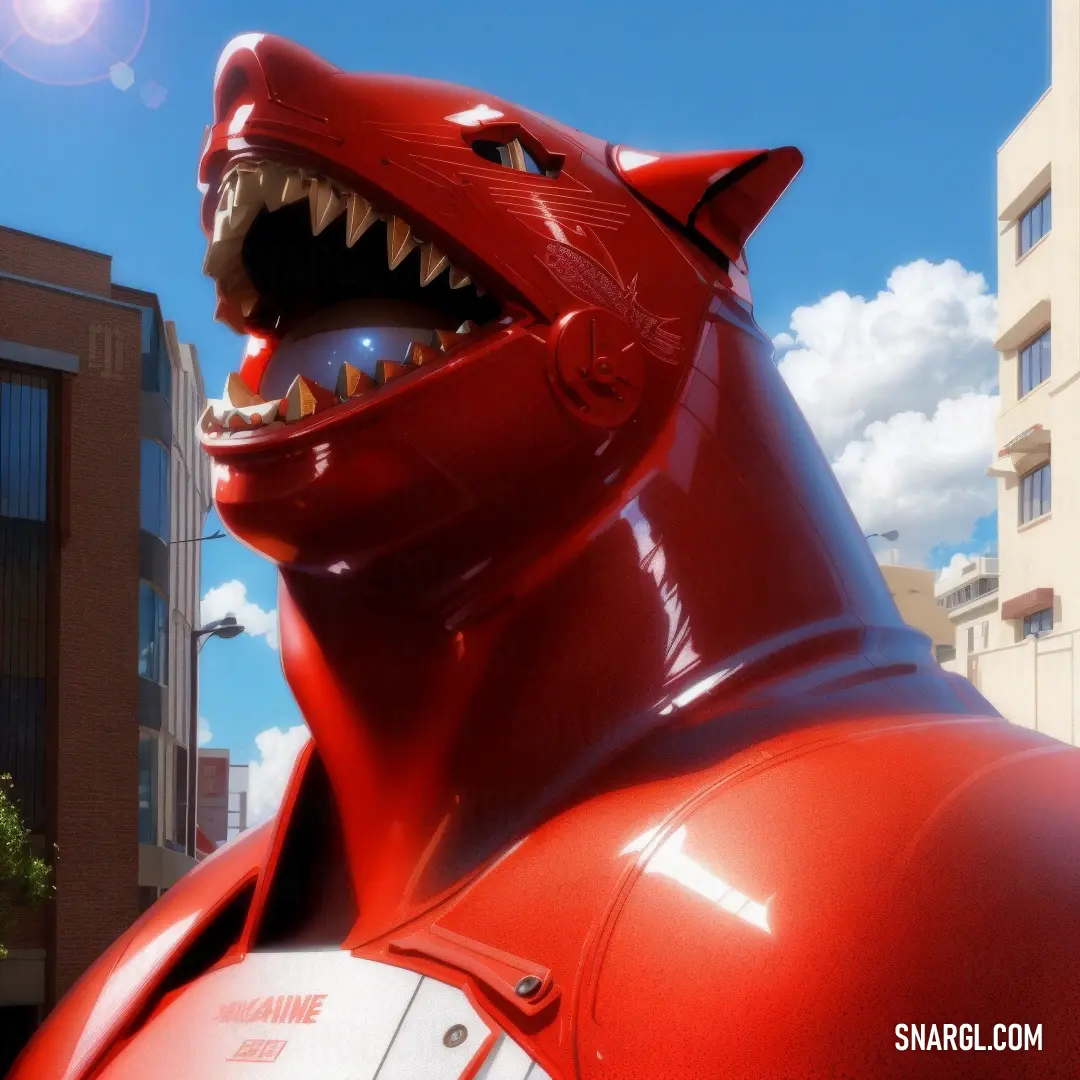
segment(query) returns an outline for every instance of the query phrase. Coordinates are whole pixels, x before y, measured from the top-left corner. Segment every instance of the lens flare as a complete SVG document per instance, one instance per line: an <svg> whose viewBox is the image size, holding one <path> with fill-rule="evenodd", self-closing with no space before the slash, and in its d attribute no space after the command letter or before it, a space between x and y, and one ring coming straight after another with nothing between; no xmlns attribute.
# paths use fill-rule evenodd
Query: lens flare
<svg viewBox="0 0 1080 1080"><path fill-rule="evenodd" d="M38 82L56 86L84 86L112 78L118 69L131 66L145 39L150 17L150 0L0 0L0 61L18 74Z"/></svg>
<svg viewBox="0 0 1080 1080"><path fill-rule="evenodd" d="M38 42L53 46L70 44L82 37L90 30L98 16L101 0L14 0L14 13L23 32Z"/></svg>

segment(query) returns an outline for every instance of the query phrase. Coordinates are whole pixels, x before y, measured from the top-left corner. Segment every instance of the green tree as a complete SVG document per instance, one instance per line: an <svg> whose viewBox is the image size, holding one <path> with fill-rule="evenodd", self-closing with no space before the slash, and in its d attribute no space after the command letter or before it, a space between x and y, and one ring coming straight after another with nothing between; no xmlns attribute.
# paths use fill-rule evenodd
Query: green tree
<svg viewBox="0 0 1080 1080"><path fill-rule="evenodd" d="M3 942L18 907L37 907L51 896L54 888L51 879L51 868L45 859L33 854L30 842L30 831L24 823L19 806L13 795L12 777L8 774L0 774L0 960L8 953Z"/></svg>

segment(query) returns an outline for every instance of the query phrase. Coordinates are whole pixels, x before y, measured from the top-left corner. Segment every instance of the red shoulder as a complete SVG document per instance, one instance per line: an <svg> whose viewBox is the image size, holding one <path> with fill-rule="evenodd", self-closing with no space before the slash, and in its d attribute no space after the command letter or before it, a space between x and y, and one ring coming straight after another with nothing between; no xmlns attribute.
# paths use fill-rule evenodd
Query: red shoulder
<svg viewBox="0 0 1080 1080"><path fill-rule="evenodd" d="M123 1028L128 1018L137 1012L169 969L225 907L256 880L273 835L271 821L249 830L193 868L101 955L57 1005L16 1062L7 1080L76 1080Z"/></svg>
<svg viewBox="0 0 1080 1080"><path fill-rule="evenodd" d="M746 768L723 776L670 819L636 838L633 870L599 920L604 941L589 964L575 1008L582 1077L866 1076L955 1075L952 1053L910 1062L911 1024L934 1025L951 1025L954 1040L993 1042L996 1024L1042 1024L1042 1031L1069 1030L1080 987L1080 859L1080 751L999 720L898 721L886 727L827 725ZM987 1076L1014 1076L1016 1054L980 1055ZM1065 1065L1074 1044L1060 1039L1055 1048ZM1047 1037L1038 1067L1055 1051Z"/></svg>

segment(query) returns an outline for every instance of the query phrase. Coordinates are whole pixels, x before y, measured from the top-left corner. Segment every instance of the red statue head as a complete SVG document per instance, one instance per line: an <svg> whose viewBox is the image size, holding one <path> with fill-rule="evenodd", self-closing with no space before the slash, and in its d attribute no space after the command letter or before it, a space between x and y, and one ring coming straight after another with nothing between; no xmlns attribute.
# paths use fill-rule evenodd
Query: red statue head
<svg viewBox="0 0 1080 1080"><path fill-rule="evenodd" d="M217 509L230 532L280 565L282 665L326 762L356 858L372 862L373 815L395 826L394 851L427 849L434 835L459 837L449 862L466 866L649 732L696 714L714 718L767 687L790 694L798 678L884 688L888 673L923 671L941 693L926 639L903 626L832 473L776 371L770 343L753 322L743 246L802 165L796 149L663 155L607 144L485 93L424 79L346 73L290 43L255 33L231 42L217 67L213 117L200 164L208 273L217 281L220 319L250 335L246 359L202 420L204 445L214 461ZM374 880L391 881L389 846Z"/></svg>
<svg viewBox="0 0 1080 1080"><path fill-rule="evenodd" d="M290 43L261 34L234 40L218 65L214 121L202 158L203 223L210 242L205 271L218 281L220 319L252 335L240 374L202 425L218 470L217 504L230 529L283 565L357 571L414 550L434 576L467 571L489 555L490 529L523 530L522 540L560 517L582 520L599 506L657 438L694 361L715 295L748 296L739 263L744 241L801 166L797 150L661 156L605 144L487 94L427 80L343 73Z"/></svg>

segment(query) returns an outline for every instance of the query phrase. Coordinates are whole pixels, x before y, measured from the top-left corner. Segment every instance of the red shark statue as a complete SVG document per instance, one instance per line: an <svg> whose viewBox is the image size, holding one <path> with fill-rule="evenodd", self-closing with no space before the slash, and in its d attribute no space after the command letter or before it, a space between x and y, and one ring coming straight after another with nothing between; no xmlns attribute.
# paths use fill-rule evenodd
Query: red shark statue
<svg viewBox="0 0 1080 1080"><path fill-rule="evenodd" d="M14 1069L13 1080L544 1080L807 1080L828 1077L1061 1077L1080 1067L1080 752L1003 720L963 680L940 671L926 638L903 624L862 535L753 318L743 246L802 165L796 149L665 155L608 144L482 92L422 79L346 73L288 42L256 33L234 40L221 58L200 172L208 273L217 281L220 319L250 336L246 359L201 421L220 515L232 534L279 566L282 666L312 733L275 821L246 833L192 871L115 943L58 1006Z"/></svg>

